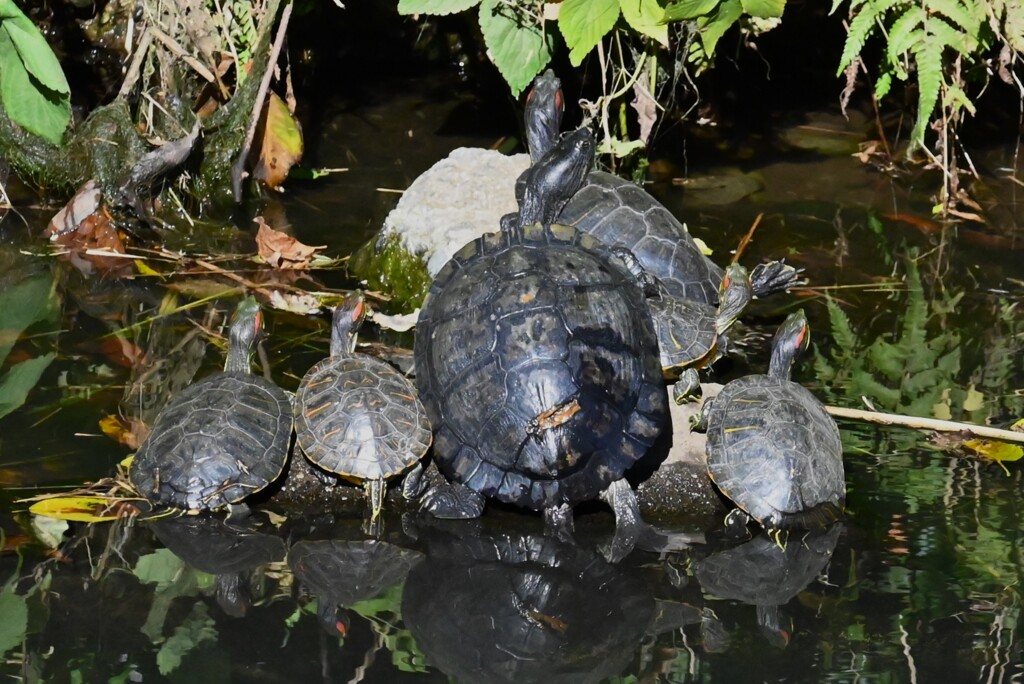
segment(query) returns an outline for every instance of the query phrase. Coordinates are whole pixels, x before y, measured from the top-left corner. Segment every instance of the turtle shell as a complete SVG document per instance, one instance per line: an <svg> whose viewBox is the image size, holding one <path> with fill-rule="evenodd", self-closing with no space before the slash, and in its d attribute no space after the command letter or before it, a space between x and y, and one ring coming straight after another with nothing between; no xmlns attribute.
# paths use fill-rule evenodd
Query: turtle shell
<svg viewBox="0 0 1024 684"><path fill-rule="evenodd" d="M291 407L287 394L272 382L248 373L231 371L215 373L185 388L160 413L148 438L136 454L129 476L137 489L154 502L186 510L209 510L239 502L266 487L280 475L286 462L292 426Z"/></svg>
<svg viewBox="0 0 1024 684"><path fill-rule="evenodd" d="M836 425L820 403L808 390L796 383L763 375L751 375L729 382L712 402L707 417L707 454L709 475L723 493L767 529L820 527L838 518L845 501L845 479L840 436Z"/></svg>
<svg viewBox="0 0 1024 684"><path fill-rule="evenodd" d="M668 413L653 321L643 293L622 262L594 237L568 227L536 225L517 230L488 234L463 247L438 274L425 301L417 325L415 348L416 382L435 432L434 456L443 474L482 495L536 509L592 499L645 453L661 430Z"/></svg>
<svg viewBox="0 0 1024 684"><path fill-rule="evenodd" d="M714 352L717 348L718 336L716 330L717 309L701 302L681 299L669 296L651 300L650 304L656 324L662 368L667 375L672 375L685 368L691 367L702 368L713 360Z"/></svg>
<svg viewBox="0 0 1024 684"><path fill-rule="evenodd" d="M588 177L586 185L574 195L558 217L558 222L573 226L596 237L607 245L624 247L635 255L647 273L659 278L672 296L717 305L719 287L724 271L704 255L688 231L671 212L636 184L605 172L591 172Z"/></svg>
<svg viewBox="0 0 1024 684"><path fill-rule="evenodd" d="M425 411L408 379L387 363L363 354L327 358L313 366L305 375L296 394L295 411L297 441L308 458L320 468L355 481L384 480L397 475L419 460L431 444L431 430Z"/></svg>

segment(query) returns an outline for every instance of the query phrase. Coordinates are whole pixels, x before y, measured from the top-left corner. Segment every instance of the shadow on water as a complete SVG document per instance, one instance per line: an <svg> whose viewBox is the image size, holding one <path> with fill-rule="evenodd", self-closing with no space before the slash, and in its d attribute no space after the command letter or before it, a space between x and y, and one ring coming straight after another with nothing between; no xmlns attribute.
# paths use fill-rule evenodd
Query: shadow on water
<svg viewBox="0 0 1024 684"><path fill-rule="evenodd" d="M1024 477L1019 462L1000 465L941 445L916 432L843 424L848 494L847 519L822 536L791 540L784 550L762 536L733 547L704 547L662 556L636 552L618 565L608 565L596 550L612 531L606 511L579 515L577 547L540 536L539 518L493 507L481 522L442 525L389 510L382 540L370 542L358 532L358 489L353 518L292 519L261 511L244 524L197 518L148 524L74 525L64 538L53 540L12 499L110 475L172 392L223 363L223 324L234 286L198 273L173 278L84 276L65 260L39 254L44 212L27 212L29 231L9 215L0 228L0 388L16 366L35 373L26 404L0 419L0 519L7 540L0 563L0 673L33 681L448 681L748 681L752 672L763 681L1018 681L1021 677ZM657 151L669 160L651 190L725 261L758 215L764 215L744 262L781 255L805 270L812 287L758 304L744 322L755 333L769 333L791 307L805 306L815 335L815 358L803 360L793 375L829 403L860 406L863 396L882 409L1005 425L1024 414L1024 337L1021 211L1013 183L1001 172L986 176L988 208L1001 225L951 228L927 221L929 202L908 179L897 182L846 155L831 156L801 148L798 134L779 130L774 140L736 138L721 154L696 131L686 147L669 136ZM308 244L325 244L329 254L347 255L372 236L402 189L431 164L459 145L491 146L500 132L517 133L506 103L436 75L411 80L397 76L362 85L366 98L324 103L322 117L310 124L317 165L349 169L260 201L255 209ZM269 310L268 358L276 380L289 391L326 350L327 320ZM252 252L252 229L226 221L201 251ZM764 368L766 357L757 347L717 368L719 381ZM977 155L979 169L1014 168L1011 148L993 148ZM355 285L342 271L329 271L297 285L330 289ZM464 125L498 109L508 124ZM409 347L409 336L381 332L379 342Z"/></svg>

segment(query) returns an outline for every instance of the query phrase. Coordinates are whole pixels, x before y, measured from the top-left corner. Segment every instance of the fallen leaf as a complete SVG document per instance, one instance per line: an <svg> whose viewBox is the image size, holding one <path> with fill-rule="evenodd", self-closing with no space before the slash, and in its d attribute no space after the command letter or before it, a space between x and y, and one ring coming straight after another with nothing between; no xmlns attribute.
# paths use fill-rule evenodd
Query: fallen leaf
<svg viewBox="0 0 1024 684"><path fill-rule="evenodd" d="M968 439L963 442L964 448L983 458L994 461L1001 466L1006 474L1010 474L1003 462L1019 461L1024 455L1024 448L1018 445L998 441L982 439Z"/></svg>
<svg viewBox="0 0 1024 684"><path fill-rule="evenodd" d="M311 295L305 294L291 294L283 293L278 290L273 290L270 295L268 301L271 306L276 309L302 315L311 315L319 313L321 308L317 299Z"/></svg>
<svg viewBox="0 0 1024 684"><path fill-rule="evenodd" d="M124 514L124 506L133 504L133 500L113 497L95 496L58 496L37 501L29 509L32 514L63 520L82 522L102 522L114 520Z"/></svg>
<svg viewBox="0 0 1024 684"><path fill-rule="evenodd" d="M301 159L303 151L303 141L300 127L284 101L272 92L267 100L264 112L262 143L259 156L252 175L272 189L279 190L287 177L291 167Z"/></svg>
<svg viewBox="0 0 1024 684"><path fill-rule="evenodd" d="M650 134L657 120L657 103L649 91L644 78L639 78L633 85L634 98L630 106L637 112L640 127L638 139L646 145L649 141Z"/></svg>
<svg viewBox="0 0 1024 684"><path fill-rule="evenodd" d="M415 327L419 315L420 309L418 308L412 312L398 315L390 315L381 313L378 311L371 311L370 316L377 325L382 328L399 332L405 332Z"/></svg>
<svg viewBox="0 0 1024 684"><path fill-rule="evenodd" d="M259 226L256 238L259 256L267 263L275 268L286 269L304 269L309 267L312 258L318 250L323 250L327 246L307 246L289 235L271 228L262 217L258 216L254 220Z"/></svg>
<svg viewBox="0 0 1024 684"><path fill-rule="evenodd" d="M43 236L55 241L62 236L76 231L81 223L101 208L102 200L102 194L94 180L90 180L81 186L68 203L52 218L44 231Z"/></svg>
<svg viewBox="0 0 1024 684"><path fill-rule="evenodd" d="M83 186L61 211L55 215L44 232L50 239L68 249L67 257L75 267L87 275L97 270L107 273L129 269L135 264L132 260L115 256L126 253L124 241L103 201L102 195L91 180Z"/></svg>
<svg viewBox="0 0 1024 684"><path fill-rule="evenodd" d="M133 449L138 449L144 441L149 432L148 428L142 421L134 420L126 420L116 415L109 415L99 420L99 427L104 434L121 444Z"/></svg>

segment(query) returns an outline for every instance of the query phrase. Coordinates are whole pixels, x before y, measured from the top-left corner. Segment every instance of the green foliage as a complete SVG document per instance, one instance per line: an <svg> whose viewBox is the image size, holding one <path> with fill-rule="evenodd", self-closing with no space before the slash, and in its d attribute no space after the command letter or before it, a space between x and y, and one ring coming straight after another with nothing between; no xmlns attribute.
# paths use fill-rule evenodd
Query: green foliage
<svg viewBox="0 0 1024 684"><path fill-rule="evenodd" d="M526 12L499 0L483 0L480 5L479 14L480 28L492 59L514 94L518 95L550 61L552 48L551 36L545 33L542 25Z"/></svg>
<svg viewBox="0 0 1024 684"><path fill-rule="evenodd" d="M559 28L570 51L570 61L575 66L579 66L583 60L614 27L620 15L619 0L564 0L560 9L558 22Z"/></svg>
<svg viewBox="0 0 1024 684"><path fill-rule="evenodd" d="M214 621L209 615L206 606L202 603L193 604L192 611L182 624L177 627L174 632L163 644L157 654L156 661L160 673L165 676L176 670L186 655L200 645L206 642L216 642L218 634Z"/></svg>
<svg viewBox="0 0 1024 684"><path fill-rule="evenodd" d="M55 320L58 309L52 280L48 274L30 278L0 292L0 366L4 362L15 343L26 329L39 322ZM38 381L42 373L56 356L52 352L17 363L0 377L0 419L12 412L23 404L29 392Z"/></svg>
<svg viewBox="0 0 1024 684"><path fill-rule="evenodd" d="M28 608L25 596L19 595L15 589L16 579L20 573L16 572L0 590L0 644L0 656L4 656L9 651L23 642L28 626Z"/></svg>
<svg viewBox="0 0 1024 684"><path fill-rule="evenodd" d="M923 146L928 125L938 109L946 122L957 121L964 109L973 113L973 106L965 91L958 59L967 64L980 64L988 51L1004 36L1008 45L1016 51L1023 42L1021 31L1024 26L1024 4L1017 2L990 3L984 0L851 0L849 30L837 73L841 73L862 55L866 42L874 36L882 37L885 43L875 87L875 97L882 98L890 91L893 80L916 83L918 93L917 111L910 141L913 147ZM990 24L998 28L994 35L990 29Z"/></svg>
<svg viewBox="0 0 1024 684"><path fill-rule="evenodd" d="M59 144L70 120L70 89L57 58L40 32L11 0L0 0L0 102L10 118L21 127L55 144Z"/></svg>

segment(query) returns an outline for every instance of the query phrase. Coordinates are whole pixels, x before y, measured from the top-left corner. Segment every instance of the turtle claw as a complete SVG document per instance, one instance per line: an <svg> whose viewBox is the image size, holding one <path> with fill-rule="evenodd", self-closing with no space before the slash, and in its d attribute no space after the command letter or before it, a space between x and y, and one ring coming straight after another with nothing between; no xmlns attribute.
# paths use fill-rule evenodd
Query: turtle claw
<svg viewBox="0 0 1024 684"><path fill-rule="evenodd" d="M757 265L751 272L750 281L755 297L762 297L780 292L789 290L790 288L804 283L802 276L802 269L797 269L787 264L782 259Z"/></svg>
<svg viewBox="0 0 1024 684"><path fill-rule="evenodd" d="M449 483L432 487L422 496L420 508L430 513L435 517L445 519L468 519L477 518L482 515L484 504L484 498L476 492L458 483Z"/></svg>

